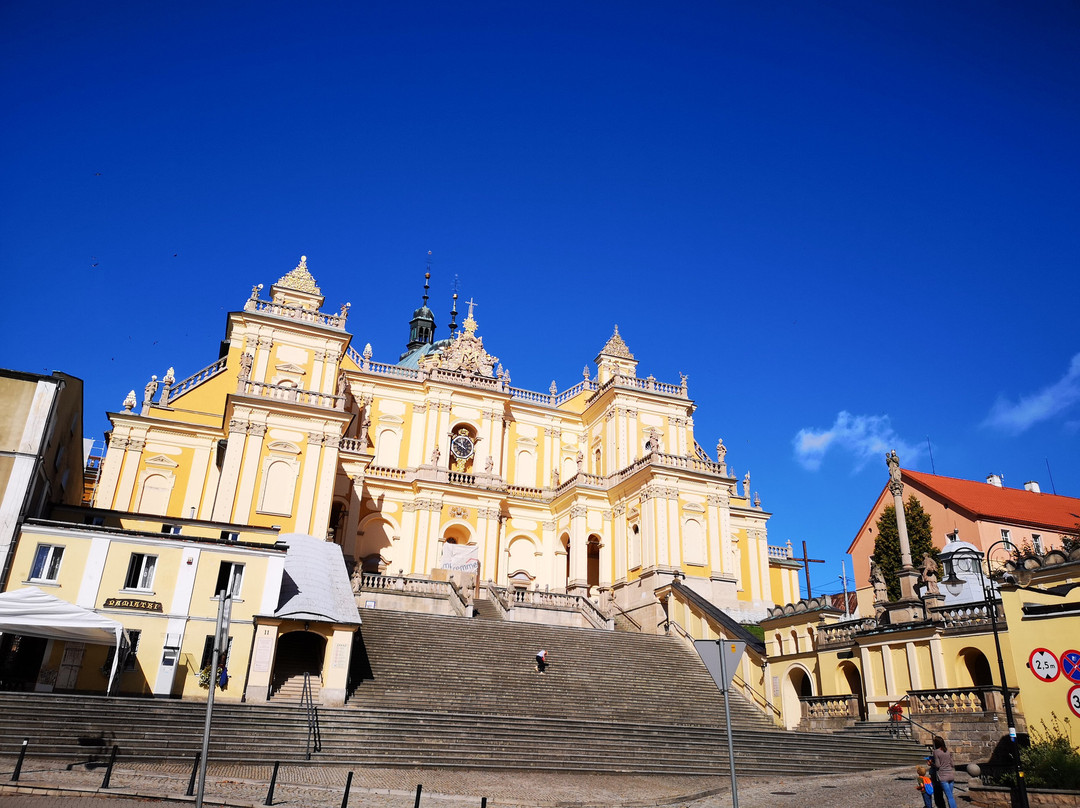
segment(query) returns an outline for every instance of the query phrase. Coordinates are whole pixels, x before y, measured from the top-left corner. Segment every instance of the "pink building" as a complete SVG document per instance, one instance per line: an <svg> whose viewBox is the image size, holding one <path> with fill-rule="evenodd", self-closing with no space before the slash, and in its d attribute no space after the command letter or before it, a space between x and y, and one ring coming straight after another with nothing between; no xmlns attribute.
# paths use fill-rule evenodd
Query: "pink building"
<svg viewBox="0 0 1080 808"><path fill-rule="evenodd" d="M904 501L914 494L930 517L935 547L943 548L949 535L959 530L959 538L984 551L996 541L1007 539L1018 547L1031 546L1038 554L1061 546L1061 533L1076 533L1080 528L1080 499L1043 493L1036 482L1028 482L1023 489L1004 488L999 477L992 476L982 483L901 469L901 479L905 486ZM893 505L893 497L886 483L848 549L852 557L861 615L873 614L873 591L869 581L869 563L874 550L878 520L886 506ZM921 559L912 559L917 568Z"/></svg>

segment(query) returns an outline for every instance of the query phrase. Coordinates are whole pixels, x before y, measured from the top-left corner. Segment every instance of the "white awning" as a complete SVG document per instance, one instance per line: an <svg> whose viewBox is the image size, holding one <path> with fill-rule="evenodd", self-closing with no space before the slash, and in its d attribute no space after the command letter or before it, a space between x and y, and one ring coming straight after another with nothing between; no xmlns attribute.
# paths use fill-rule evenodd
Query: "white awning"
<svg viewBox="0 0 1080 808"><path fill-rule="evenodd" d="M116 646L107 692L110 691L125 640L123 626L119 622L50 595L35 586L0 594L0 633L7 633L45 638Z"/></svg>

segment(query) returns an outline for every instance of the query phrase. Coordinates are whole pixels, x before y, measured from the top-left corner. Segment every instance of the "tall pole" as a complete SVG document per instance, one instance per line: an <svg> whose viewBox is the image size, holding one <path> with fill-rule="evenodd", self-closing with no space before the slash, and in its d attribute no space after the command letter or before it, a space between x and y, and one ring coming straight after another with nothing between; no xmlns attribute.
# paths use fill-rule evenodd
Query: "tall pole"
<svg viewBox="0 0 1080 808"><path fill-rule="evenodd" d="M725 683L722 692L724 703L727 740L728 746L733 808L738 808L737 781L736 775L728 691L730 687L730 679L726 670L726 659L723 644L723 637L717 640L720 659L721 680Z"/></svg>
<svg viewBox="0 0 1080 808"><path fill-rule="evenodd" d="M977 560L980 576L982 580L984 595L988 608L1001 682L1001 690L1011 742L1012 757L1017 777L1017 786L1018 808L1029 808L1027 789L1023 770L1010 695L1007 684L1006 675L997 622L997 602L993 592L992 577L983 576L981 562ZM987 570L990 571L990 550L999 542L995 542L986 553Z"/></svg>
<svg viewBox="0 0 1080 808"><path fill-rule="evenodd" d="M844 599L844 608L845 618L850 616L849 607L849 602L847 585L846 580L846 562L842 558L842 575Z"/></svg>
<svg viewBox="0 0 1080 808"><path fill-rule="evenodd" d="M228 628L227 606L231 606L232 581L230 580L228 589L219 591L219 600L210 671L210 679L199 767L198 784L195 804L196 808L203 808L209 742L213 707L218 681L217 673L224 643L227 646ZM223 634L225 639L223 644Z"/></svg>

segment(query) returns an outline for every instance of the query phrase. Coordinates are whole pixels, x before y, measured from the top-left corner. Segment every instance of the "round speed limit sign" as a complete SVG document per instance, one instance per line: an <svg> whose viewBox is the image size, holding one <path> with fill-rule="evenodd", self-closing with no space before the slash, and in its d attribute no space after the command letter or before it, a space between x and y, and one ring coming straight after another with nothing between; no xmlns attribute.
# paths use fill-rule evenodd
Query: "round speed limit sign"
<svg viewBox="0 0 1080 808"><path fill-rule="evenodd" d="M1069 707L1076 716L1080 717L1080 685L1078 685L1073 687L1068 691L1067 700Z"/></svg>
<svg viewBox="0 0 1080 808"><path fill-rule="evenodd" d="M1045 682L1052 682L1058 678L1060 671L1058 658L1050 650L1043 648L1036 648L1029 657L1028 667L1036 677Z"/></svg>

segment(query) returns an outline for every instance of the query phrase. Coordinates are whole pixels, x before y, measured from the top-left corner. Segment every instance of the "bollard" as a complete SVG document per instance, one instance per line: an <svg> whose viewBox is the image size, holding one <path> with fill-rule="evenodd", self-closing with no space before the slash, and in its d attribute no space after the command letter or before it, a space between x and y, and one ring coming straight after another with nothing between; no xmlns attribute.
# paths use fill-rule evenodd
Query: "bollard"
<svg viewBox="0 0 1080 808"><path fill-rule="evenodd" d="M418 784L416 790L416 795L415 799L414 808L419 808L421 802L422 784Z"/></svg>
<svg viewBox="0 0 1080 808"><path fill-rule="evenodd" d="M341 808L347 808L353 775L353 771L349 771L347 777L344 794L341 804Z"/></svg>
<svg viewBox="0 0 1080 808"><path fill-rule="evenodd" d="M111 776L117 755L118 751L118 746L114 745L111 753L110 758L102 784L101 789L108 789L110 785Z"/></svg>
<svg viewBox="0 0 1080 808"><path fill-rule="evenodd" d="M28 738L24 738L21 747L18 759L15 766L11 779L12 783L18 781L21 773L21 770L28 745Z"/></svg>
<svg viewBox="0 0 1080 808"><path fill-rule="evenodd" d="M186 796L194 796L195 792L195 786L201 758L201 750L196 752L196 754L191 775L186 793Z"/></svg>
<svg viewBox="0 0 1080 808"><path fill-rule="evenodd" d="M487 797L485 796L486 797L482 797L481 804L481 808L487 808Z"/></svg>
<svg viewBox="0 0 1080 808"><path fill-rule="evenodd" d="M280 763L276 761L273 770L268 792L264 805L269 806L273 804L273 799Z"/></svg>

